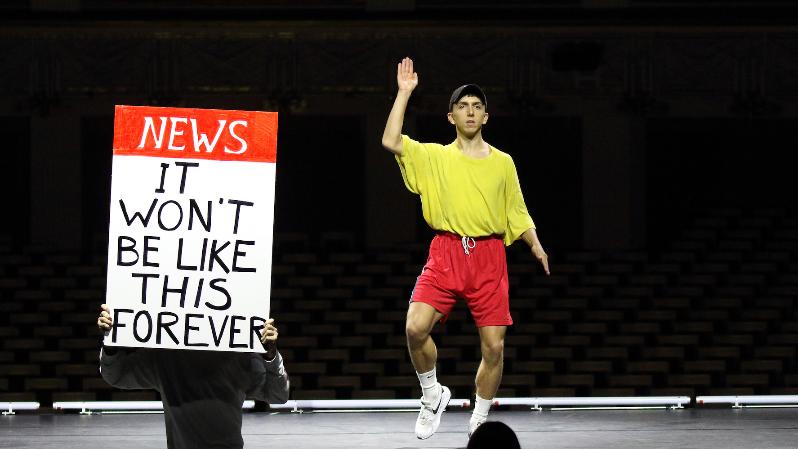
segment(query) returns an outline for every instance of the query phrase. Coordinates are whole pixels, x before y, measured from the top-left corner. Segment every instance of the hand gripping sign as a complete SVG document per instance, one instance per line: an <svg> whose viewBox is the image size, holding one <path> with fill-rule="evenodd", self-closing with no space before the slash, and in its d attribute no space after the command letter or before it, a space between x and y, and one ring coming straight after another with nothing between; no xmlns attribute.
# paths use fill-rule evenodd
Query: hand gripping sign
<svg viewBox="0 0 798 449"><path fill-rule="evenodd" d="M113 325L103 344L115 346L250 352L264 352L258 334L269 315L276 153L277 113L199 109L117 106L115 115L106 302L111 309Z"/></svg>

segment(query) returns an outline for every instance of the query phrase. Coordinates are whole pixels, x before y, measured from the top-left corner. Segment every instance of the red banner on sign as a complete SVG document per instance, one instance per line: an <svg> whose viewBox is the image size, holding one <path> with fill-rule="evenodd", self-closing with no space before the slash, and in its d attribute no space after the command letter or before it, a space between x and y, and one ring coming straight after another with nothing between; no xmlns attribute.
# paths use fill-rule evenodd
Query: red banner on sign
<svg viewBox="0 0 798 449"><path fill-rule="evenodd" d="M118 105L115 109L114 140L113 149L114 155L135 155L161 157L248 161L253 162L276 162L277 121L278 113L272 112L133 106Z"/></svg>

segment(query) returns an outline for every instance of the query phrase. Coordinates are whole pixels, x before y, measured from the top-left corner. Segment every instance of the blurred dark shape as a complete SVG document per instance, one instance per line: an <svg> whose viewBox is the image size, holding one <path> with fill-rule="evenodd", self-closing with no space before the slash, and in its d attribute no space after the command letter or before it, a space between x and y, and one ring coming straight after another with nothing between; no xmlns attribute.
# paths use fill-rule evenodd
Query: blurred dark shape
<svg viewBox="0 0 798 449"><path fill-rule="evenodd" d="M37 114L41 117L45 117L49 116L52 109L59 107L62 103L60 95L57 93L53 93L42 91L38 91L29 97L29 109Z"/></svg>
<svg viewBox="0 0 798 449"><path fill-rule="evenodd" d="M517 93L511 93L508 95L510 103L515 106L518 112L523 112L535 114L550 114L555 112L556 108L554 104L531 92L524 91Z"/></svg>
<svg viewBox="0 0 798 449"><path fill-rule="evenodd" d="M497 448L504 449L520 449L520 444L514 431L506 423L495 421L489 421L478 427L471 436L466 449L493 449Z"/></svg>
<svg viewBox="0 0 798 449"><path fill-rule="evenodd" d="M275 89L265 98L262 104L263 110L284 113L290 113L295 114L305 112L308 106L307 99L295 89Z"/></svg>
<svg viewBox="0 0 798 449"><path fill-rule="evenodd" d="M604 47L601 43L595 42L565 42L554 47L551 51L550 56L551 66L552 70L560 72L569 71L589 72L594 71L603 63Z"/></svg>
<svg viewBox="0 0 798 449"><path fill-rule="evenodd" d="M154 92L146 99L146 104L150 106L165 107L185 107L185 100L181 99L181 97L175 93L165 92Z"/></svg>
<svg viewBox="0 0 798 449"><path fill-rule="evenodd" d="M416 3L415 0L366 0L365 10L369 12L385 12L414 11L416 7Z"/></svg>
<svg viewBox="0 0 798 449"><path fill-rule="evenodd" d="M656 98L647 92L637 92L637 93L625 95L617 105L618 110L631 115L640 116L663 115L669 112L670 106L665 102Z"/></svg>
<svg viewBox="0 0 798 449"><path fill-rule="evenodd" d="M779 104L770 100L760 93L756 92L745 92L743 93L738 93L733 97L731 105L729 107L729 112L735 115L742 116L752 117L773 116L782 113L782 106Z"/></svg>

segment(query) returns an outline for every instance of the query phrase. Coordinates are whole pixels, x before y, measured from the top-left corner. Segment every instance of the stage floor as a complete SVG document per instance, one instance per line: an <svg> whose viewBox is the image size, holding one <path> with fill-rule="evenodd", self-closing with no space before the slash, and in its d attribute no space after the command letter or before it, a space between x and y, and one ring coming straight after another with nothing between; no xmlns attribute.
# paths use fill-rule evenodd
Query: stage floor
<svg viewBox="0 0 798 449"><path fill-rule="evenodd" d="M609 448L614 449L637 448L700 448L781 449L798 447L798 408L745 409L725 409L557 411L493 411L490 420L503 421L516 431L523 448ZM327 449L334 448L359 449L464 448L467 443L467 424L470 413L459 411L446 412L439 431L428 440L417 440L412 432L416 413L404 412L372 412L334 413L245 413L243 428L246 448L291 449ZM159 414L94 415L84 416L73 414L21 414L0 417L0 447L49 449L106 447L116 449L165 448L163 417Z"/></svg>

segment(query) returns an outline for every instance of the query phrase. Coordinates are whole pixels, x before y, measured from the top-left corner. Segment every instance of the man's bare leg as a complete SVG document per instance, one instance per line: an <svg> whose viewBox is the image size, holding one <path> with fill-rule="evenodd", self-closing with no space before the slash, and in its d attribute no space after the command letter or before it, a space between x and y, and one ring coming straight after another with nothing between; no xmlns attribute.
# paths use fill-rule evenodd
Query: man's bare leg
<svg viewBox="0 0 798 449"><path fill-rule="evenodd" d="M439 384L437 380L435 367L437 359L437 349L431 337L430 333L436 322L444 316L431 306L424 303L414 302L409 305L406 324L406 333L409 353L420 382L423 391L422 404L416 423L416 436L421 439L427 439L436 432L441 416L451 396L449 389Z"/></svg>
<svg viewBox="0 0 798 449"><path fill-rule="evenodd" d="M476 398L475 407L469 425L469 434L473 433L474 430L486 420L492 402L500 385L503 368L503 355L504 339L506 332L506 326L486 326L479 328L482 358L476 377Z"/></svg>
<svg viewBox="0 0 798 449"><path fill-rule="evenodd" d="M434 369L437 359L437 348L430 334L433 326L444 316L434 308L426 303L412 302L408 309L406 324L406 334L409 353L414 367L418 373L424 373Z"/></svg>

